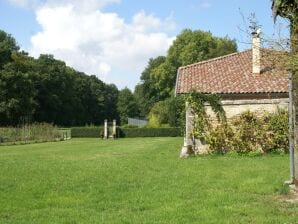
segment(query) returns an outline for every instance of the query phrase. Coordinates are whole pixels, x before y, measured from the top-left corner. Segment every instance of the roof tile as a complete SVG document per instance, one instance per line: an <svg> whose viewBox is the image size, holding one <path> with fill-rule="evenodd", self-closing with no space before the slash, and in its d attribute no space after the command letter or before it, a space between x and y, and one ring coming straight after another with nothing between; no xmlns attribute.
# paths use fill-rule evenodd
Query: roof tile
<svg viewBox="0 0 298 224"><path fill-rule="evenodd" d="M189 92L194 89L203 93L216 93L220 94L235 93L288 93L288 76L282 59L280 52L267 49L261 49L261 74L252 74L252 50L248 50L231 54L201 62L185 66L179 68L176 82L176 93L179 94ZM282 55L286 55L283 52Z"/></svg>

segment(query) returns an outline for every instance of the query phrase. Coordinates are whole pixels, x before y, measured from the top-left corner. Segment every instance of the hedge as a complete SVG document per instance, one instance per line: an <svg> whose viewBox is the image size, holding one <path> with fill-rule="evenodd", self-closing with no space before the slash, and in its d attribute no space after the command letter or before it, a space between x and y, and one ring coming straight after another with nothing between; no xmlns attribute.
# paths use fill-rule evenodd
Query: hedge
<svg viewBox="0 0 298 224"><path fill-rule="evenodd" d="M71 136L72 138L79 137L91 137L89 138L95 137L97 138L102 137L103 133L103 127L75 127L71 128Z"/></svg>
<svg viewBox="0 0 298 224"><path fill-rule="evenodd" d="M179 128L120 128L119 131L119 136L122 137L128 137L126 138L133 137L173 137L182 136L181 129Z"/></svg>
<svg viewBox="0 0 298 224"><path fill-rule="evenodd" d="M0 144L4 143L5 144L9 143L10 144L14 144L17 142L21 144L22 143L38 142L55 141L64 139L63 132L59 131L57 127L52 124L44 123L34 123L26 125L17 127L0 127Z"/></svg>
<svg viewBox="0 0 298 224"><path fill-rule="evenodd" d="M182 136L181 129L179 128L124 128L118 127L117 130L117 137L124 137L128 138L137 137L173 137ZM103 127L73 127L75 128L71 128L71 137L95 137L100 138L98 137L103 137Z"/></svg>

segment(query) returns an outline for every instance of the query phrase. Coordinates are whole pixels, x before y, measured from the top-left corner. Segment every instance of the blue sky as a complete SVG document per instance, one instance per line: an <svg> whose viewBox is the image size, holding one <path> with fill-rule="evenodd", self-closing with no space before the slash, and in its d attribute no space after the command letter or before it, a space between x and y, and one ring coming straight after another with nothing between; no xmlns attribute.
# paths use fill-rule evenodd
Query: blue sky
<svg viewBox="0 0 298 224"><path fill-rule="evenodd" d="M132 89L139 80L140 74L146 65L150 57L155 57L159 55L165 55L168 48L177 35L185 28L198 29L211 32L217 36L227 36L237 40L239 50L250 48L248 34L240 30L248 28L245 20L254 12L262 27L262 31L268 38L276 37L281 23L282 29L286 29L286 23L279 19L277 25L273 24L270 10L271 0L175 0L141 0L20 0L0 0L0 28L13 35L21 47L35 57L42 53L51 53L57 58L65 61L69 65L81 71L96 75L105 82L114 83L120 88L127 86Z"/></svg>

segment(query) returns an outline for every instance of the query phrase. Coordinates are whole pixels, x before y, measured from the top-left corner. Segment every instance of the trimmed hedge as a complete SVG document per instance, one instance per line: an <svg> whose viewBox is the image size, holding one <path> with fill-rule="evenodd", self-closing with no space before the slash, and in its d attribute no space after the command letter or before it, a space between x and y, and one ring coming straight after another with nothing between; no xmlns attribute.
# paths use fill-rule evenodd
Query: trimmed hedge
<svg viewBox="0 0 298 224"><path fill-rule="evenodd" d="M52 124L44 123L31 123L33 124L28 124L23 126L13 127L0 127L0 144L4 143L5 144L13 144L17 143L17 142L21 144L24 143L24 144L32 142L41 142L52 141L63 140L63 136L62 132L59 131L57 127Z"/></svg>
<svg viewBox="0 0 298 224"><path fill-rule="evenodd" d="M122 137L128 137L126 138L135 137L173 137L182 136L181 129L179 128L119 128L119 136Z"/></svg>
<svg viewBox="0 0 298 224"><path fill-rule="evenodd" d="M89 138L95 137L97 138L102 137L103 133L103 127L75 127L71 128L71 136L72 138L79 137L91 137Z"/></svg>
<svg viewBox="0 0 298 224"><path fill-rule="evenodd" d="M124 128L118 127L117 130L117 137L127 138L138 137L173 137L182 136L181 129L179 128ZM95 138L103 137L103 127L73 127L75 128L71 128L71 137L75 138L76 137L97 137Z"/></svg>

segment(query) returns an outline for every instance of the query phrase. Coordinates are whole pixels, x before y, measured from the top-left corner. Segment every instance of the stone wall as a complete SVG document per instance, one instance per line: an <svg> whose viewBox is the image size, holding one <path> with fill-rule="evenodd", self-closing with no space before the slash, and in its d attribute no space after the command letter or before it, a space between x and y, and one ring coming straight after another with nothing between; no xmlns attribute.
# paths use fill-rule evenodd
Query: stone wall
<svg viewBox="0 0 298 224"><path fill-rule="evenodd" d="M282 98L278 99L266 99L244 100L223 100L222 103L226 114L226 118L229 119L236 117L242 113L249 110L250 111L256 113L260 115L267 113L271 113L276 111L278 107L279 108L283 109L288 110L288 102L289 102L288 98ZM206 105L206 109L207 113L211 118L211 119L215 119L216 117L214 113L209 105Z"/></svg>
<svg viewBox="0 0 298 224"><path fill-rule="evenodd" d="M276 98L272 99L244 99L226 100L222 100L223 107L226 114L226 117L228 122L235 118L245 111L250 111L255 113L260 116L261 116L267 113L271 113L276 112L278 108L288 110L288 106L289 100L288 98ZM186 103L186 126L184 144L181 151L181 157L185 157L184 152L188 150L189 146L193 146L193 142L191 138L191 134L195 115L194 115L192 110L188 103ZM216 115L212 110L210 105L206 104L206 111L209 116L211 121L215 124L217 123ZM200 153L204 153L204 145L199 141L195 143L197 148L191 150L198 150L194 152ZM298 155L297 160L298 162Z"/></svg>

